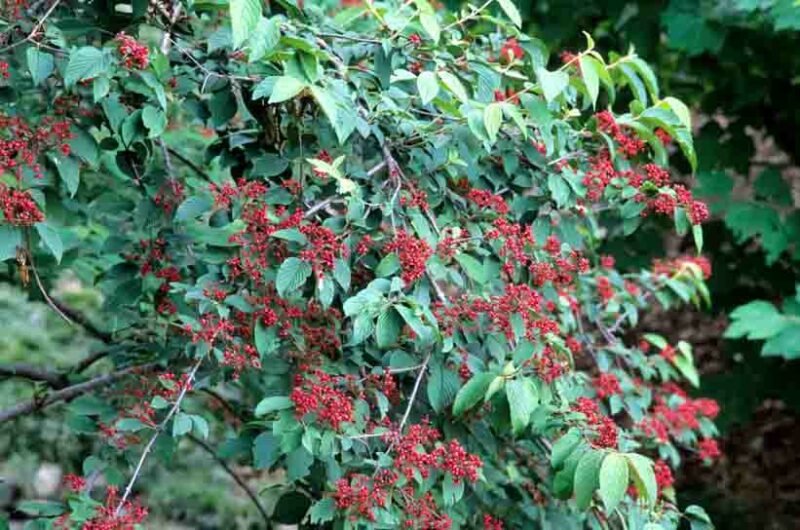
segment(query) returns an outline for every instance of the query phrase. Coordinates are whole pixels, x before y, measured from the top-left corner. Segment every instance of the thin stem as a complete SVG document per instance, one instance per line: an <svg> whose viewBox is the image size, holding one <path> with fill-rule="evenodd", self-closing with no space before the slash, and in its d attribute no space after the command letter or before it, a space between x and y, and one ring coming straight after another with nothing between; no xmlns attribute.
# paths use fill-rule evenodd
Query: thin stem
<svg viewBox="0 0 800 530"><path fill-rule="evenodd" d="M133 487L142 469L144 463L159 435L173 416L179 409L188 389L193 382L196 374L205 357L201 357L196 362L189 373L189 375L172 407L162 421L157 427L142 453L135 469L115 510L115 516L118 516L131 493Z"/></svg>
<svg viewBox="0 0 800 530"><path fill-rule="evenodd" d="M242 489L252 501L256 507L265 523L265 528L270 526L270 518L255 492L249 486L223 459L219 457L216 453L207 443L189 433L186 437L205 451L215 460Z"/></svg>
<svg viewBox="0 0 800 530"><path fill-rule="evenodd" d="M471 12L462 18L444 27L442 31L446 31L456 26L462 25L464 23L474 18L492 4L495 0L487 0L484 4L477 8L470 5L470 8L473 8Z"/></svg>
<svg viewBox="0 0 800 530"><path fill-rule="evenodd" d="M404 427L408 419L415 400L428 365L432 355L428 353L420 368L406 408L398 429L398 433L402 433Z"/></svg>

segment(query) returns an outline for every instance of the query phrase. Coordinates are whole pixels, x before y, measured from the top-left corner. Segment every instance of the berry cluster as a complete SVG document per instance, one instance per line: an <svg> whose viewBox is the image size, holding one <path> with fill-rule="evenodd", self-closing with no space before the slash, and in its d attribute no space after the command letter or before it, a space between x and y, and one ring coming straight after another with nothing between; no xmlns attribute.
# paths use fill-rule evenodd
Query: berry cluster
<svg viewBox="0 0 800 530"><path fill-rule="evenodd" d="M126 68L131 69L137 69L142 70L147 68L149 63L149 52L147 47L139 43L132 37L123 32L119 32L116 37L117 45L117 50L121 57Z"/></svg>
<svg viewBox="0 0 800 530"><path fill-rule="evenodd" d="M105 503L96 508L94 516L82 524L79 530L130 530L137 527L145 520L148 514L148 510L137 502L127 501L123 503L119 515L116 514L120 498L119 493L116 487L108 487ZM71 530L75 528L70 521L70 512L55 521L54 528L61 530Z"/></svg>
<svg viewBox="0 0 800 530"><path fill-rule="evenodd" d="M36 126L32 125L22 117L0 115L0 174L6 171L13 172L18 181L23 179L23 170L29 169L35 178L42 178L42 169L38 162L39 157L47 151L56 148L65 156L69 155L71 146L66 142L75 136L70 130L71 123L69 119L58 119L48 116L44 117Z"/></svg>
<svg viewBox="0 0 800 530"><path fill-rule="evenodd" d="M401 267L401 277L408 286L421 278L425 273L427 260L431 257L433 251L427 242L410 234L401 228L397 232L394 239L385 245L384 250L387 252L397 252Z"/></svg>
<svg viewBox="0 0 800 530"><path fill-rule="evenodd" d="M500 62L503 64L507 64L516 60L521 60L524 56L524 51L518 42L516 38L510 37L504 43L500 51Z"/></svg>
<svg viewBox="0 0 800 530"><path fill-rule="evenodd" d="M473 188L466 195L467 199L474 203L481 208L488 208L501 215L505 215L509 213L509 206L500 195L496 195L487 190L477 189Z"/></svg>
<svg viewBox="0 0 800 530"><path fill-rule="evenodd" d="M289 397L294 404L296 416L299 420L309 414L316 414L316 420L327 425L334 430L339 430L342 423L354 421L354 410L352 398L336 387L342 383L342 378L327 374L319 370L315 370L311 374L295 376L295 385Z"/></svg>
<svg viewBox="0 0 800 530"><path fill-rule="evenodd" d="M618 443L618 428L615 422L607 416L603 415L600 411L597 403L588 398L580 397L576 401L572 408L576 412L582 413L586 418L587 424L594 429L596 437L591 441L596 447L603 448L616 448Z"/></svg>
<svg viewBox="0 0 800 530"><path fill-rule="evenodd" d="M44 221L44 215L28 191L17 190L0 183L0 209L2 209L4 218L7 223L17 226L31 226L37 223Z"/></svg>

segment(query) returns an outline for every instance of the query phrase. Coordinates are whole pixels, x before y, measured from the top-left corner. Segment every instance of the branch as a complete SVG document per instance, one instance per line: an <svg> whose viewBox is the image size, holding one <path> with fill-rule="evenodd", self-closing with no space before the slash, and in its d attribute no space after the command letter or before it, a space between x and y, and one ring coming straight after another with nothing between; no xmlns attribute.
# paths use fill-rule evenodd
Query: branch
<svg viewBox="0 0 800 530"><path fill-rule="evenodd" d="M88 333L103 342L108 343L112 341L112 334L101 330L94 325L86 316L77 310L71 307L59 299L50 297L53 304L58 310L69 318L72 322L77 324L84 328Z"/></svg>
<svg viewBox="0 0 800 530"><path fill-rule="evenodd" d="M425 359L421 365L411 394L405 411L398 429L398 433L401 433L407 421L418 392L431 357L429 352Z"/></svg>
<svg viewBox="0 0 800 530"><path fill-rule="evenodd" d="M199 446L209 454L231 477L242 489L253 502L265 523L265 528L270 527L270 519L258 497L245 481L229 466L226 461L219 457L216 453L207 443L189 433L186 437Z"/></svg>
<svg viewBox="0 0 800 530"><path fill-rule="evenodd" d="M27 42L32 42L41 27L60 3L62 0L55 0L55 1L34 26L29 34L22 40L12 44L0 50L1 54Z"/></svg>
<svg viewBox="0 0 800 530"><path fill-rule="evenodd" d="M51 388L58 389L64 388L67 384L66 377L61 373L40 368L30 364L24 363L0 365L0 376L19 377L28 379L32 381L46 382Z"/></svg>
<svg viewBox="0 0 800 530"><path fill-rule="evenodd" d="M108 385L130 374L148 370L154 367L155 363L130 367L105 375L97 377L88 381L70 386L48 394L42 398L35 398L30 401L22 402L0 412L0 425L19 416L27 414L43 409L52 404L62 401L68 401L88 392Z"/></svg>
<svg viewBox="0 0 800 530"><path fill-rule="evenodd" d="M141 471L144 463L159 435L175 413L177 412L186 394L189 387L192 383L198 370L205 357L201 357L195 363L174 404L160 424L156 427L155 431L144 449L141 455L136 467L114 512L115 517L120 515L121 510L126 502Z"/></svg>
<svg viewBox="0 0 800 530"><path fill-rule="evenodd" d="M172 155L203 178L209 182L213 182L210 176L204 171L196 164L188 158L182 154L171 147L167 147L166 149L168 153Z"/></svg>

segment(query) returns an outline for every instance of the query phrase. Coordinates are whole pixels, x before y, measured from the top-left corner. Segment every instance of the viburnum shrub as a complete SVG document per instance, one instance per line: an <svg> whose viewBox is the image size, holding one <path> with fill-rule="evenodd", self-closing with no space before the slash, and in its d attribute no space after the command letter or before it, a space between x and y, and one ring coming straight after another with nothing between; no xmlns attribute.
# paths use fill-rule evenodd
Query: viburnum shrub
<svg viewBox="0 0 800 530"><path fill-rule="evenodd" d="M0 256L61 314L109 345L71 375L71 384L0 414L3 422L65 400L80 432L97 436L99 448L69 480L68 508L47 511L52 528L117 529L146 525L147 510L135 493L146 486L140 475L192 441L213 452L235 477L229 462L277 472L262 500L240 479L264 520L316 528L621 528L672 529L686 516L697 529L712 527L702 508L677 506L672 477L683 459L714 460L716 402L692 397L683 387L699 385L690 345L633 330L643 309L707 300L708 261L698 255L664 259L643 270L619 270L602 249L606 236L632 233L640 223L673 224L681 234L691 230L699 252L706 209L669 170L670 154L694 162L689 111L679 100L661 95L653 71L632 52L604 58L587 35L587 48L551 58L542 42L518 31L519 14L510 0L465 7L459 14L436 10L426 1L345 2L345 6L294 5L286 1L176 2L108 14L104 5L65 1L40 3L31 23L12 20L5 48L11 72L3 84ZM102 321L95 324L47 291L65 269L103 294ZM77 374L104 355L116 370L84 381ZM105 496L95 487L101 474L109 486Z"/></svg>

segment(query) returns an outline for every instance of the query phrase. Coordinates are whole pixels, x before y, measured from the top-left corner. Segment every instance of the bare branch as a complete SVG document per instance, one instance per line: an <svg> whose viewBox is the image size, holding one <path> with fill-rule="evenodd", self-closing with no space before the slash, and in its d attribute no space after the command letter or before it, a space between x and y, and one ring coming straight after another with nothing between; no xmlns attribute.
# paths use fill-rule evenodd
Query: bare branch
<svg viewBox="0 0 800 530"><path fill-rule="evenodd" d="M105 343L110 343L112 340L112 334L101 330L96 326L83 314L77 310L71 307L61 300L56 298L51 297L52 304L57 307L59 311L65 315L74 323L79 325L87 331L91 335Z"/></svg>
<svg viewBox="0 0 800 530"><path fill-rule="evenodd" d="M66 377L61 373L37 367L33 365L25 363L14 363L16 364L0 365L0 376L19 377L35 381L47 383L51 388L58 389L64 388L67 384Z"/></svg>
<svg viewBox="0 0 800 530"><path fill-rule="evenodd" d="M242 489L253 502L265 523L265 528L270 527L270 518L256 494L242 478L230 467L226 461L219 457L216 453L207 443L189 433L186 437L196 444L209 454L231 477Z"/></svg>
<svg viewBox="0 0 800 530"><path fill-rule="evenodd" d="M191 160L176 150L170 147L167 147L167 152L173 156L195 172L196 173L207 181L212 182L211 177L196 164Z"/></svg>
<svg viewBox="0 0 800 530"><path fill-rule="evenodd" d="M0 412L0 424L4 423L17 417L37 411L57 402L71 400L83 394L108 385L130 374L149 370L154 367L156 363L125 368L109 374L97 377L88 381L70 386L48 394L43 397L20 403Z"/></svg>
<svg viewBox="0 0 800 530"><path fill-rule="evenodd" d="M181 390L174 404L160 424L156 427L155 431L143 451L135 469L115 510L115 516L118 516L131 493L133 487L142 469L144 463L158 437L170 420L179 409L189 387L193 382L197 372L205 357L201 357L196 362L189 373L188 377Z"/></svg>
<svg viewBox="0 0 800 530"><path fill-rule="evenodd" d="M431 357L429 352L421 365L405 411L399 426L398 432L401 433L408 419L419 389Z"/></svg>

